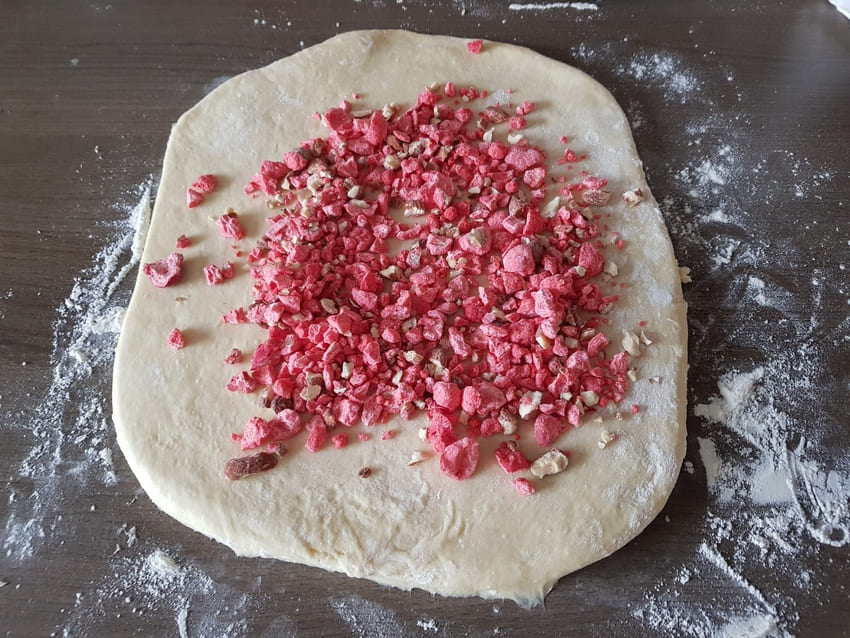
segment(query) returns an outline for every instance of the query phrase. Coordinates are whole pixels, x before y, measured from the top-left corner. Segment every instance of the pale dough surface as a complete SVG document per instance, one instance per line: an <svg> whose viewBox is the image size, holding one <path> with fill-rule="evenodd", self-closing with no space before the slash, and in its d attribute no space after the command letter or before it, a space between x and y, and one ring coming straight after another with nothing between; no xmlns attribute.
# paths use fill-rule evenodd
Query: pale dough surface
<svg viewBox="0 0 850 638"><path fill-rule="evenodd" d="M116 357L113 396L118 443L142 486L160 509L192 528L226 544L240 555L273 557L338 571L406 589L415 587L446 595L509 598L525 603L539 602L560 577L612 553L638 534L660 511L676 481L685 448L686 310L672 247L657 204L649 191L625 116L609 92L584 73L523 48L486 41L481 55L470 55L464 40L398 31L349 32L266 67L230 79L180 118L171 135L142 261L151 262L173 252L176 238L183 233L192 239L181 284L158 290L141 274L123 325ZM288 443L291 451L273 471L235 483L223 478L224 463L240 453L228 437L252 416L272 416L256 406L256 398L227 392L223 386L239 368L222 364L232 346L250 354L264 336L257 326L220 325L221 314L251 303L250 274L241 269L233 280L211 288L203 282L202 267L232 259L231 243L220 236L213 221L228 206L236 207L249 235L241 242L246 253L261 234L268 211L261 198L252 201L241 192L263 159L277 159L305 139L328 134L311 116L359 93L355 108L379 108L392 101L407 107L428 84L447 82L489 90L512 89L511 102L535 101L527 138L547 150L550 166L563 153L562 134L576 152L589 154L581 168L610 180L609 224L627 242L627 250L605 249L606 256L620 265L620 280L628 283L605 331L619 352L621 330L643 321L653 342L635 362L639 377L621 406L622 422L605 410L603 424L590 422L561 436L557 445L572 452L568 471L537 482L538 492L530 497L518 494L491 456L500 436L482 440L482 462L473 478L460 483L441 475L436 458L408 467L411 451L428 449L418 438L416 425L398 423L375 427L371 440L313 454L303 449L304 433ZM219 175L219 187L200 208L186 209L185 189L204 172ZM185 331L188 347L175 353L165 341L174 326ZM647 199L628 209L619 194L640 187ZM520 446L532 460L541 453L528 429ZM603 450L597 445L603 428L618 432L620 439ZM398 430L394 439L381 442L379 434L389 427ZM365 465L374 470L367 480L356 476ZM637 416L628 410L633 402L643 407Z"/></svg>

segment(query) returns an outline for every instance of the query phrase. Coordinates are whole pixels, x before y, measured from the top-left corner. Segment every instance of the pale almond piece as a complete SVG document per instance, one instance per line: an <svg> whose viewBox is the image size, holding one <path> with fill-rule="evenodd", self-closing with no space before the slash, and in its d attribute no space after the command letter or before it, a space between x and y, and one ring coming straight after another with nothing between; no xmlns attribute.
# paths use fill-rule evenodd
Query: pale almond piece
<svg viewBox="0 0 850 638"><path fill-rule="evenodd" d="M540 211L540 213L543 218L550 219L556 215L561 203L560 198L556 196L550 200L544 205Z"/></svg>
<svg viewBox="0 0 850 638"><path fill-rule="evenodd" d="M506 435L510 435L516 432L519 423L517 417L503 408L498 415L498 420L503 429L503 433Z"/></svg>
<svg viewBox="0 0 850 638"><path fill-rule="evenodd" d="M568 465L568 459L566 455L558 450L550 450L534 462L531 466L531 473L538 478L543 478L544 476L557 474L565 470Z"/></svg>
<svg viewBox="0 0 850 638"><path fill-rule="evenodd" d="M389 119L396 114L396 106L394 103L385 104L382 108L382 115L387 119Z"/></svg>
<svg viewBox="0 0 850 638"><path fill-rule="evenodd" d="M317 398L321 392L321 387L317 385L307 385L301 390L300 395L301 399L306 401L310 401Z"/></svg>
<svg viewBox="0 0 850 638"><path fill-rule="evenodd" d="M418 199L414 199L410 201L405 203L402 211L405 217L420 217L426 213L425 208L422 204Z"/></svg>
<svg viewBox="0 0 850 638"><path fill-rule="evenodd" d="M531 391L526 393L521 397L518 410L520 418L527 419L535 413L541 404L543 396L541 391Z"/></svg>
<svg viewBox="0 0 850 638"><path fill-rule="evenodd" d="M551 340L542 333L538 333L536 336L536 341L541 348L545 349L549 349L552 345Z"/></svg>
<svg viewBox="0 0 850 638"><path fill-rule="evenodd" d="M624 192L622 196L624 200L628 206L633 207L637 206L644 198L643 192L639 189L635 189Z"/></svg>
<svg viewBox="0 0 850 638"><path fill-rule="evenodd" d="M583 391L580 393L581 399L584 405L588 407L592 407L598 404L599 398L598 394L595 391L589 390L587 391Z"/></svg>
<svg viewBox="0 0 850 638"><path fill-rule="evenodd" d="M403 274L401 270L397 265L391 265L386 268L380 271L381 276L388 279L397 281L403 279Z"/></svg>
<svg viewBox="0 0 850 638"><path fill-rule="evenodd" d="M411 456L407 464L408 466L412 466L424 460L426 457L424 453L420 451L414 451Z"/></svg>
<svg viewBox="0 0 850 638"><path fill-rule="evenodd" d="M609 201L612 193L603 190L589 189L581 192L580 197L582 202L590 206L597 206L597 207L606 205Z"/></svg>
<svg viewBox="0 0 850 638"><path fill-rule="evenodd" d="M466 234L470 242L470 243L479 248L485 246L486 238L484 232L481 228L474 228Z"/></svg>
<svg viewBox="0 0 850 638"><path fill-rule="evenodd" d="M637 335L629 331L623 331L622 345L625 351L630 355L634 357L640 356L640 343Z"/></svg>
<svg viewBox="0 0 850 638"><path fill-rule="evenodd" d="M607 446L617 440L618 436L616 433L607 430L603 430L600 436L600 439L598 443L599 448L602 449L606 448Z"/></svg>
<svg viewBox="0 0 850 638"><path fill-rule="evenodd" d="M411 364L416 365L420 364L424 359L423 355L419 353L414 350L407 350L409 351L404 351L403 356L404 360Z"/></svg>

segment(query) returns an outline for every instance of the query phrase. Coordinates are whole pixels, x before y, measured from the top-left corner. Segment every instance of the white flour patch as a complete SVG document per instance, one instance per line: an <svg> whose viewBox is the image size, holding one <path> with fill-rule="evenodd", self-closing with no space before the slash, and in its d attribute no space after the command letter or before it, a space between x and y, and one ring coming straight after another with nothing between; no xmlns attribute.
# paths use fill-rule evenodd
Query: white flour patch
<svg viewBox="0 0 850 638"><path fill-rule="evenodd" d="M112 463L113 439L102 383L107 383L121 315L127 300L125 294L118 294L118 287L138 262L138 253L132 249L139 231L144 232L150 212L150 183L145 183L134 190L135 205L128 208L125 219L117 221L114 240L95 255L93 265L75 280L70 294L57 310L51 356L53 371L51 383L44 396L33 402L33 413L12 416L13 426L27 432L34 443L18 467L18 476L28 483L27 492L11 489L9 507L4 526L3 549L7 558L18 564L31 558L49 538L61 535L68 525L61 515L63 503L69 494L82 492L87 486L115 484L116 479Z"/></svg>
<svg viewBox="0 0 850 638"><path fill-rule="evenodd" d="M570 9L580 11L595 11L599 10L599 6L595 3L585 2L552 2L550 3L511 3L508 8L512 11L548 11L562 9Z"/></svg>
<svg viewBox="0 0 850 638"><path fill-rule="evenodd" d="M694 413L723 428L713 433L719 442L730 442L737 453L734 462L723 464L715 453L703 453L703 445L714 446L710 440L700 439L700 452L705 464L709 490L723 501L733 496L737 499L747 499L755 505L772 506L770 514L787 517L788 528L806 530L811 537L820 542L837 546L850 544L850 506L848 499L850 480L850 454L839 455L826 470L810 458L805 437L794 443L794 433L800 427L774 405L773 392L781 386L808 386L807 380L791 381L789 374L783 371L783 365L788 363L788 357L781 357L777 366L770 370L760 367L750 372L724 375L718 383L719 393L707 403L695 406ZM789 356L806 356L801 351Z"/></svg>
<svg viewBox="0 0 850 638"><path fill-rule="evenodd" d="M203 90L205 96L232 78L234 76L222 75L214 78L208 83L204 85Z"/></svg>
<svg viewBox="0 0 850 638"><path fill-rule="evenodd" d="M406 635L405 629L394 612L385 608L378 604L356 596L329 599L329 603L332 609L345 623L354 636L361 638L388 638Z"/></svg>
<svg viewBox="0 0 850 638"><path fill-rule="evenodd" d="M184 607L179 610L176 620L179 634L181 638L189 638L188 627L188 619L189 607Z"/></svg>
<svg viewBox="0 0 850 638"><path fill-rule="evenodd" d="M628 62L620 65L617 69L618 73L628 77L640 83L653 85L663 89L668 100L684 104L692 100L693 96L702 90L702 82L675 56L670 54L646 53L640 53L633 55Z"/></svg>
<svg viewBox="0 0 850 638"><path fill-rule="evenodd" d="M439 630L439 626L432 617L431 619L423 619L417 620L417 626L426 632L431 633L437 633Z"/></svg>

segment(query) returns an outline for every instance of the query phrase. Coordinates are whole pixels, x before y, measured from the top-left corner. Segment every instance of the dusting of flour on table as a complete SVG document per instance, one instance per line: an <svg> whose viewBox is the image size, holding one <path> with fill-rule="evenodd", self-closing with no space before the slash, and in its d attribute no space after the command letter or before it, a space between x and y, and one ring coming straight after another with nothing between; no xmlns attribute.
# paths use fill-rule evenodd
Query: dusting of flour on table
<svg viewBox="0 0 850 638"><path fill-rule="evenodd" d="M551 2L547 3L512 3L507 7L512 11L548 11L560 9L572 9L578 11L595 11L599 10L599 5L591 2Z"/></svg>
<svg viewBox="0 0 850 638"><path fill-rule="evenodd" d="M684 289L690 305L690 384L711 390L690 394L689 451L681 482L703 481L708 491L707 511L694 534L693 559L671 567L672 577L651 585L643 603L631 606L631 615L659 635L706 636L790 636L805 624L799 613L800 602L844 595L827 590L817 574L830 564L833 549L850 545L850 454L840 443L841 421L820 398L847 391L847 380L832 376L840 367L837 353L850 341L850 319L830 311L830 302L847 303L846 275L832 270L772 234L766 222L771 209L795 200L817 199L834 184L838 171L781 146L761 155L749 142L754 123L746 108L747 96L734 87L735 70L718 65L711 75L694 73L676 52L640 51L626 41L608 43L597 49L581 44L571 50L579 65L592 73L613 70L624 87L616 92L638 134L638 149L650 164L652 157L641 148L641 132L671 137L688 148L690 160L659 174L664 158L656 158L648 179L660 196L680 264L690 266L694 283ZM652 121L635 94L664 95L665 108L675 109L677 104L702 104L706 115L695 116L680 130L670 130ZM715 103L703 94L702 87L730 84L731 106ZM802 265L799 280L789 284L778 272L789 262ZM802 202L796 233L817 228ZM772 579L755 578L768 565ZM659 176L673 188L656 187ZM782 590L774 587L775 578L786 583ZM797 593L787 596L789 582ZM706 607L707 596L717 603Z"/></svg>
<svg viewBox="0 0 850 638"><path fill-rule="evenodd" d="M62 518L62 504L65 499L85 486L114 483L116 479L112 463L112 431L103 388L91 382L94 373L108 376L127 293L118 294L118 288L138 262L142 243L136 238L144 232L150 212L150 183L135 188L136 203L127 207L126 217L118 222L114 240L95 255L92 266L76 278L68 298L57 308L51 358L53 369L52 379L44 396L35 401L32 413L12 416L20 422L13 424L26 428L34 443L18 469L18 477L27 483L25 490L12 489L3 537L3 549L7 557L17 561L29 559L37 553L47 537L61 534L69 526Z"/></svg>

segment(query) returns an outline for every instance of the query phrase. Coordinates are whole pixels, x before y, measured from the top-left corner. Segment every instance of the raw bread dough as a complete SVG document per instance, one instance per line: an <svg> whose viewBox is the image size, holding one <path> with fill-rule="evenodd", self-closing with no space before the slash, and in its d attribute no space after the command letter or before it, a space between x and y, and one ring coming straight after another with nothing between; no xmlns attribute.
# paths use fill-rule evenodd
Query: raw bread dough
<svg viewBox="0 0 850 638"><path fill-rule="evenodd" d="M626 118L609 92L582 72L518 46L486 42L480 55L470 55L464 40L398 31L349 32L258 70L231 79L182 116L172 131L143 259L147 263L171 253L180 234L192 237L181 284L158 290L141 274L124 322L116 357L113 396L118 443L142 486L158 507L188 526L228 545L239 555L272 557L321 567L405 589L416 587L446 595L509 598L525 603L538 603L562 576L610 554L633 538L659 513L676 480L685 449L686 306L682 299L677 266L660 212L649 191ZM628 283L605 331L619 351L621 330L643 320L653 342L636 361L639 377L622 404L623 420L615 422L613 410L603 411L604 423L589 422L563 435L557 443L571 452L568 471L537 481L538 492L531 497L518 494L491 456L499 436L482 440L482 462L473 478L459 483L442 475L436 458L408 467L411 451L428 448L417 437L418 424L395 423L396 437L390 441L353 442L343 450L327 448L313 455L302 448L305 432L290 442L290 452L273 471L239 482L226 481L221 470L239 450L228 438L252 416L263 415L254 398L225 391L224 385L239 368L222 364L232 346L251 354L265 334L254 325L220 325L221 314L251 302L250 274L241 269L234 280L210 288L203 282L202 267L232 259L231 242L222 240L211 218L234 205L249 235L242 243L247 252L261 233L268 211L261 198L250 200L241 191L263 159L277 159L305 139L328 134L311 116L357 93L362 97L356 108L379 108L389 102L414 99L426 85L448 82L490 90L512 89L511 102L535 101L527 138L548 151L550 165L563 153L562 134L577 153L588 153L581 169L609 179L611 225L627 243L626 251L605 250L620 265L620 280ZM199 174L218 174L219 186L200 208L186 210L185 190ZM165 342L173 327L184 330L188 347L176 353ZM619 194L639 187L647 197L635 208L626 207ZM532 460L542 453L526 433L520 446ZM604 428L621 436L604 450L597 444ZM358 469L373 468L370 479L357 478ZM628 409L634 402L643 407L636 416Z"/></svg>

